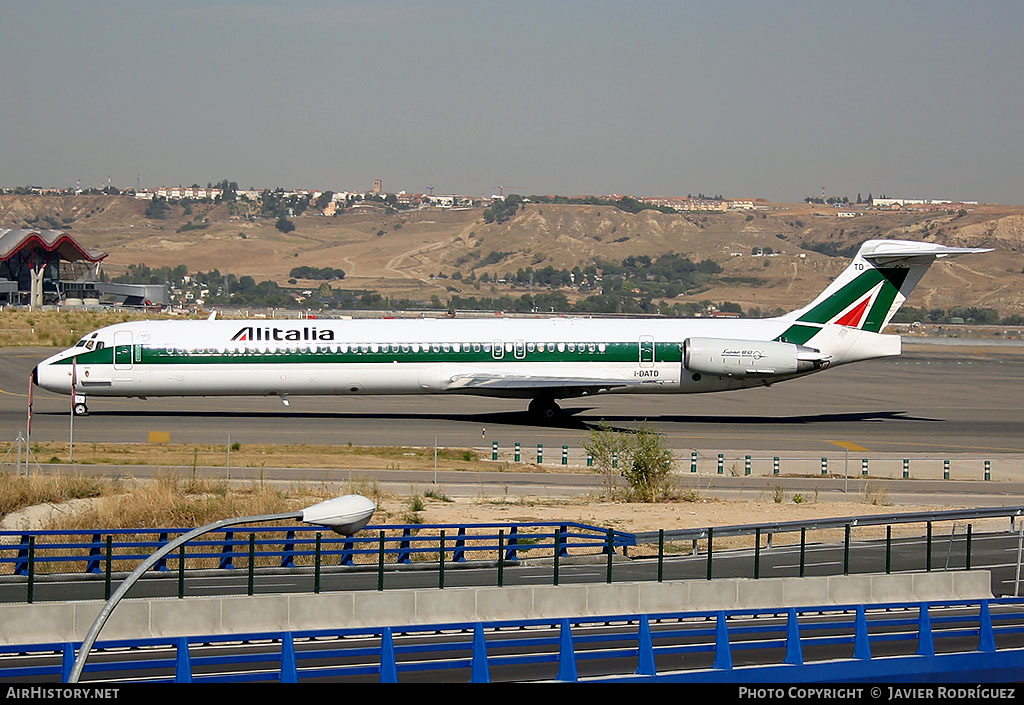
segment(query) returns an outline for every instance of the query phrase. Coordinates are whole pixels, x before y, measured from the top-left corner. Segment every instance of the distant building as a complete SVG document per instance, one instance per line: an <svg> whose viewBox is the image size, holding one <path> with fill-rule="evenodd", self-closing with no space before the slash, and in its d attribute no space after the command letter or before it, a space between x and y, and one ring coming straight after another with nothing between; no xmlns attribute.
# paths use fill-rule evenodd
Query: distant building
<svg viewBox="0 0 1024 705"><path fill-rule="evenodd" d="M723 200L682 197L643 197L638 200L642 203L651 205L671 208L679 212L698 211L711 211L726 212L729 207L729 202ZM753 208L752 201L749 208Z"/></svg>
<svg viewBox="0 0 1024 705"><path fill-rule="evenodd" d="M44 302L61 301L65 296L62 288L61 263L79 263L96 266L108 253L84 248L70 233L58 230L0 229L0 280L15 284L16 288L7 284L4 288L16 290L19 298L27 292L30 306L41 306Z"/></svg>

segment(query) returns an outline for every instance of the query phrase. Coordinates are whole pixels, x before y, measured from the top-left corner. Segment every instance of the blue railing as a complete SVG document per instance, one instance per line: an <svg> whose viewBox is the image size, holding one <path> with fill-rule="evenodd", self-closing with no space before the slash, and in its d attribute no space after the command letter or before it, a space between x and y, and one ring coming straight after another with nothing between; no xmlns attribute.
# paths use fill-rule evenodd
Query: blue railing
<svg viewBox="0 0 1024 705"><path fill-rule="evenodd" d="M620 615L574 619L542 619L455 623L383 628L327 630L104 641L95 646L101 650L140 649L130 661L117 663L95 659L86 665L83 680L130 677L126 672L143 670L165 674L145 677L148 682L179 682L298 681L303 679L373 677L383 682L397 682L403 674L421 674L431 671L460 671L458 679L489 683L493 670L534 665L547 674L532 678L574 681L599 677L603 680L788 682L937 679L978 680L1008 678L1024 666L1024 649L999 643L1024 644L1024 606L1024 598L999 599L920 602ZM66 683L78 644L58 643L0 647L0 659L16 654L62 654L60 664L0 669L0 679L59 678ZM204 647L259 643L264 642L264 652L203 654ZM805 659L805 650L839 645L848 656L822 655L817 659ZM757 665L733 666L737 653L764 649ZM421 643L395 638L434 635L448 631L443 640ZM602 675L579 675L588 662L600 660ZM617 633L594 630L595 625L622 625ZM659 671L657 661L672 661L672 668ZM785 617L785 621L755 620L759 617ZM968 647L957 647L953 639L968 640ZM296 642L319 647L296 649ZM248 674L243 670L256 664L260 667ZM169 655L155 655L161 646ZM946 608L960 608L950 615Z"/></svg>
<svg viewBox="0 0 1024 705"><path fill-rule="evenodd" d="M442 531L453 562L460 563L475 554L479 557L502 550L505 562L514 563L525 553L552 555L557 545L560 556L568 556L570 551L609 552L609 529L572 522L539 522L535 523L494 523L367 526L359 535L350 538L340 537L313 526L242 526L210 533L214 538L189 542L185 559L195 567L200 559L216 560L216 568L232 570L238 557L248 559L251 534L254 558L266 566L275 563L281 568L295 568L297 559L311 565L317 554L318 533L321 561L346 566L356 565L360 556L377 558L381 549L380 532L384 532L383 550L390 563L411 564L418 556L437 555ZM141 562L166 543L191 529L158 528L154 529L112 529L0 532L0 574L29 575L31 565L39 575L48 565L54 573L84 572L98 574L104 572L107 558L122 565ZM610 551L624 550L637 544L632 534L612 530ZM168 570L167 558L154 565L154 571Z"/></svg>

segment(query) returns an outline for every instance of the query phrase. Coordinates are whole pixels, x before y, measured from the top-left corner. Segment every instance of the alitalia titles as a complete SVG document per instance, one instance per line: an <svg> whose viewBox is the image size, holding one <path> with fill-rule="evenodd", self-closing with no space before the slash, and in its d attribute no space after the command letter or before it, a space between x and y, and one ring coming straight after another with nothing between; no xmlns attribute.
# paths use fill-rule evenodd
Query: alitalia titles
<svg viewBox="0 0 1024 705"><path fill-rule="evenodd" d="M230 340L235 341L331 341L335 340L333 330L327 329L318 329L314 327L306 327L295 329L285 329L274 327L265 327L247 326L241 328Z"/></svg>

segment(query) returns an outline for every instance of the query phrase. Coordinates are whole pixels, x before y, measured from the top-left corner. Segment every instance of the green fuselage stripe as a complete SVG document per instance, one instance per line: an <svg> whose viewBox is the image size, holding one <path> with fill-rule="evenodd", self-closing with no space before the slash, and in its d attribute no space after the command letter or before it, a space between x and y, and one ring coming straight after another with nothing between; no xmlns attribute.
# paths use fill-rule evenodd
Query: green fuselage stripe
<svg viewBox="0 0 1024 705"><path fill-rule="evenodd" d="M495 357L492 351L485 351L482 344L460 345L460 351L444 350L443 344L430 344L430 350L411 351L408 344L377 344L378 350L372 353L369 343L349 344L347 352L337 352L336 344L321 350L313 346L301 346L265 352L252 349L238 352L209 348L191 350L135 345L132 352L128 346L119 346L84 352L55 363L69 366L74 358L80 364L113 364L115 360L137 365L207 364L225 364L396 363L521 363L578 363L582 362L641 363L641 348L636 341L628 342L575 344L575 350L571 351L563 343L563 350L548 349L549 344L544 343L544 350L520 348L521 356L516 357L516 350L503 350L502 357ZM681 343L655 343L653 360L650 360L650 344L645 345L643 362L682 362Z"/></svg>

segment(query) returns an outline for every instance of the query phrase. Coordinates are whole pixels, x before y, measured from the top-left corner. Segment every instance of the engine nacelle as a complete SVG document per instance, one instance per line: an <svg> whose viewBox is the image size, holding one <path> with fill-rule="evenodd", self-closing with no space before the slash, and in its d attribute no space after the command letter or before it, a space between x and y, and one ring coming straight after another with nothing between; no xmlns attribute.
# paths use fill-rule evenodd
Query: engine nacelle
<svg viewBox="0 0 1024 705"><path fill-rule="evenodd" d="M819 369L828 364L829 356L813 348L783 342L709 338L688 338L684 343L684 365L687 370L715 376L744 377L766 377L792 374Z"/></svg>

